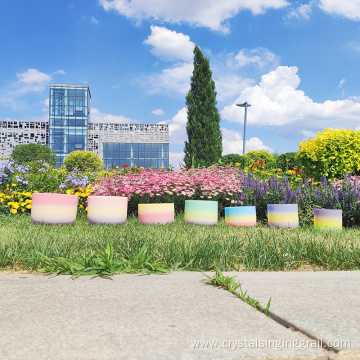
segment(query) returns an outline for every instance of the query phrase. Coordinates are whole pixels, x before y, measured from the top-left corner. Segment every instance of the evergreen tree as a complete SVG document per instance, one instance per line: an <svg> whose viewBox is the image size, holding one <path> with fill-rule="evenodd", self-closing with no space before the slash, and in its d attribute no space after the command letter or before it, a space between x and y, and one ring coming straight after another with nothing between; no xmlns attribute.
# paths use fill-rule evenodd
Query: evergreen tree
<svg viewBox="0 0 360 360"><path fill-rule="evenodd" d="M221 158L222 152L222 136L220 128L220 116L216 104L216 97L215 84L212 78L212 73L210 69L209 61L202 53L196 44L194 51L194 67L193 74L191 78L191 87L186 97L187 115L187 124L186 128L188 139L185 143L185 154L184 161L186 167L199 166L208 166L216 162Z"/></svg>

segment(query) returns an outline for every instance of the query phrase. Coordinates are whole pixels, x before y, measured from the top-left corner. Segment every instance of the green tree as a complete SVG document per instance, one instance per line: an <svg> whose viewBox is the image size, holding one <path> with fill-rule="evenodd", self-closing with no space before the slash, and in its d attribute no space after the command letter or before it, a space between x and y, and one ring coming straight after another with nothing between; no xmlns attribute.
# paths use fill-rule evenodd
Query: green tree
<svg viewBox="0 0 360 360"><path fill-rule="evenodd" d="M25 165L31 163L38 162L45 162L54 167L56 163L56 153L51 149L48 146L40 144L31 143L27 144L18 145L13 149L11 154L11 158L17 162L17 163Z"/></svg>
<svg viewBox="0 0 360 360"><path fill-rule="evenodd" d="M208 166L216 162L221 158L222 152L222 136L220 128L220 116L216 104L216 97L215 84L212 78L212 73L210 69L209 60L205 58L197 44L194 49L194 67L193 74L191 78L191 87L186 97L187 115L187 124L186 128L188 139L185 143L185 153L184 162L186 167L199 166Z"/></svg>
<svg viewBox="0 0 360 360"><path fill-rule="evenodd" d="M74 151L67 155L64 161L64 164L69 171L71 171L76 168L81 172L90 171L98 171L104 168L103 162L100 156L90 151Z"/></svg>

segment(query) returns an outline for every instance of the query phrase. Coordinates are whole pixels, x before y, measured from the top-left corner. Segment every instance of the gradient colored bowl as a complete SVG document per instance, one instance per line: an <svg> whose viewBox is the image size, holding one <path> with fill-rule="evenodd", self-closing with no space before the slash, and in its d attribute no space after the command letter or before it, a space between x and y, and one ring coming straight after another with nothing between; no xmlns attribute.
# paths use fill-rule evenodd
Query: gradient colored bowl
<svg viewBox="0 0 360 360"><path fill-rule="evenodd" d="M33 193L32 196L31 219L33 223L36 223L52 225L70 225L74 223L76 219L78 202L78 196L67 194L43 193Z"/></svg>
<svg viewBox="0 0 360 360"><path fill-rule="evenodd" d="M314 209L314 228L317 229L342 229L342 210L334 209Z"/></svg>
<svg viewBox="0 0 360 360"><path fill-rule="evenodd" d="M282 227L295 228L299 226L298 205L296 204L268 204L267 207L268 225L271 226Z"/></svg>
<svg viewBox="0 0 360 360"><path fill-rule="evenodd" d="M254 206L241 206L237 207L226 207L225 210L225 222L227 225L236 226L255 226L256 224L256 207Z"/></svg>
<svg viewBox="0 0 360 360"><path fill-rule="evenodd" d="M202 200L185 200L185 208L184 219L187 224L204 225L216 225L218 220L218 201Z"/></svg>
<svg viewBox="0 0 360 360"><path fill-rule="evenodd" d="M112 196L95 196L92 195L88 197L88 206L87 217L90 224L120 224L124 223L127 219L128 201L128 197Z"/></svg>
<svg viewBox="0 0 360 360"><path fill-rule="evenodd" d="M138 218L140 223L145 224L163 224L175 221L174 220L174 203L158 203L156 204L138 204Z"/></svg>

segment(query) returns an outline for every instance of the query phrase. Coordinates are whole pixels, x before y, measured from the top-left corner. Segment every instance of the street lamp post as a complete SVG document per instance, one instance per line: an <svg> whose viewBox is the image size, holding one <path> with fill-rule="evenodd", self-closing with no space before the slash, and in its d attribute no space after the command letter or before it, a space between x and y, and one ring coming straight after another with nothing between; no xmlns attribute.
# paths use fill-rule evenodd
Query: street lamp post
<svg viewBox="0 0 360 360"><path fill-rule="evenodd" d="M246 102L242 104L235 104L240 107L244 107L245 109L244 122L244 126L243 143L243 154L245 154L245 150L246 134L246 129L247 113L247 108L251 106L251 105Z"/></svg>

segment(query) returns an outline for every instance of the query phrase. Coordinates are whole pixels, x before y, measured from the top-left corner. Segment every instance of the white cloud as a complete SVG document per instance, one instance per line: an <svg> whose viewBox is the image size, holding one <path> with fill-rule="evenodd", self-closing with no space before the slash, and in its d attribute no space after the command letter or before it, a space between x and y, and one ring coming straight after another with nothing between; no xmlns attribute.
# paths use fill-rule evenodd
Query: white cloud
<svg viewBox="0 0 360 360"><path fill-rule="evenodd" d="M243 10L249 10L255 15L264 13L269 9L279 9L288 5L287 0L195 0L170 1L168 0L155 0L151 1L147 0L99 0L105 10L115 10L121 14L138 22L144 19L153 19L173 23L187 22L195 26L207 27L213 30L225 32L230 31L225 21L232 18L239 12Z"/></svg>
<svg viewBox="0 0 360 360"><path fill-rule="evenodd" d="M180 168L184 163L184 153L179 153L169 152L169 162L172 167L176 170Z"/></svg>
<svg viewBox="0 0 360 360"><path fill-rule="evenodd" d="M346 79L345 78L343 79L339 82L338 88L341 88L342 90L344 83L345 85Z"/></svg>
<svg viewBox="0 0 360 360"><path fill-rule="evenodd" d="M243 122L243 113L235 104L246 101L252 105L248 112L248 125L278 127L284 129L293 134L299 134L305 129L309 131L319 130L328 127L339 128L337 127L353 128L357 125L360 111L360 103L350 99L332 101L328 100L323 103L316 103L302 91L297 89L300 83L300 78L297 73L298 69L297 67L280 66L275 70L263 75L259 84L245 89L237 100L231 105L224 108L221 112L222 118L234 122Z"/></svg>
<svg viewBox="0 0 360 360"><path fill-rule="evenodd" d="M192 60L193 56L193 52L195 45L190 39L188 35L174 31L172 31L164 27L151 26L151 35L143 42L146 44L152 46L151 53L156 56L166 60L181 60L188 61Z"/></svg>
<svg viewBox="0 0 360 360"><path fill-rule="evenodd" d="M98 23L98 21L95 17L91 16L90 21L93 25L97 25Z"/></svg>
<svg viewBox="0 0 360 360"><path fill-rule="evenodd" d="M223 75L216 78L215 81L217 96L217 100L225 100L231 98L237 97L244 89L252 85L256 82L252 79L245 78L245 80L236 74L232 73L227 74Z"/></svg>
<svg viewBox="0 0 360 360"><path fill-rule="evenodd" d="M235 60L238 67L243 67L251 65L255 65L261 68L269 65L274 63L278 63L279 61L278 57L272 52L265 48L259 47L255 49L243 49L239 51L239 53L235 56Z"/></svg>
<svg viewBox="0 0 360 360"><path fill-rule="evenodd" d="M161 109L154 109L151 113L155 115L161 116L164 115L164 111Z"/></svg>
<svg viewBox="0 0 360 360"><path fill-rule="evenodd" d="M169 131L170 143L173 144L179 144L184 145L184 143L187 138L186 130L187 116L187 111L186 107L181 108L177 113L172 119L160 122L161 123L165 124L169 124Z"/></svg>
<svg viewBox="0 0 360 360"><path fill-rule="evenodd" d="M335 0L320 0L319 6L324 12L335 15L339 15L351 20L360 21L360 0L341 0L343 1Z"/></svg>
<svg viewBox="0 0 360 360"><path fill-rule="evenodd" d="M295 9L289 12L290 13L286 16L291 19L293 18L302 19L300 18L306 19L308 20L310 16L312 11L313 1L309 2L311 3L306 4L302 4Z"/></svg>
<svg viewBox="0 0 360 360"><path fill-rule="evenodd" d="M223 155L235 153L239 154L243 154L243 139L241 135L236 131L223 128L222 127L223 149ZM253 150L264 150L272 153L274 149L272 149L267 146L257 137L253 137L248 140L246 140L245 145L245 151L247 152Z"/></svg>
<svg viewBox="0 0 360 360"><path fill-rule="evenodd" d="M116 115L108 114L100 112L97 108L91 108L91 122L96 123L101 123L105 122L112 123L131 123L135 121L120 115Z"/></svg>
<svg viewBox="0 0 360 360"><path fill-rule="evenodd" d="M63 70L59 69L60 70L57 70L51 73L51 75L62 74L60 75L64 75L67 73Z"/></svg>
<svg viewBox="0 0 360 360"><path fill-rule="evenodd" d="M317 135L317 133L313 131L310 131L304 130L300 133L303 133L301 134L305 136L304 137L308 138L312 137L310 138L315 138Z"/></svg>
<svg viewBox="0 0 360 360"><path fill-rule="evenodd" d="M178 64L171 68L162 70L161 73L156 74L140 79L142 85L146 91L150 94L164 93L167 94L185 95L189 91L190 87L190 80L193 70L193 63L182 63Z"/></svg>
<svg viewBox="0 0 360 360"><path fill-rule="evenodd" d="M345 48L351 50L355 52L360 52L360 42L358 41L350 41L346 43Z"/></svg>
<svg viewBox="0 0 360 360"><path fill-rule="evenodd" d="M26 71L22 73L17 73L16 75L18 79L16 92L19 94L23 93L32 92L43 91L48 84L52 79L50 75L41 72L36 69L31 68Z"/></svg>
<svg viewBox="0 0 360 360"><path fill-rule="evenodd" d="M45 112L47 112L48 114L49 110L49 98L45 99L42 103L43 107L42 111Z"/></svg>

